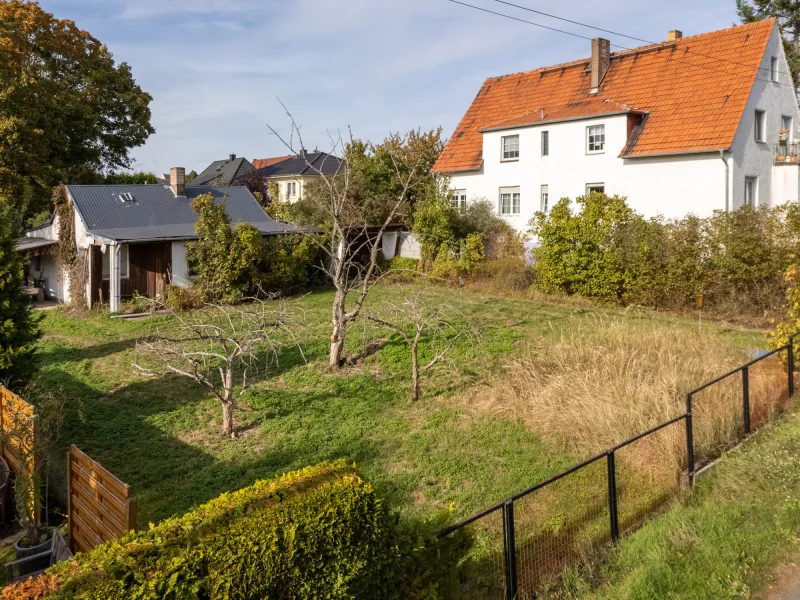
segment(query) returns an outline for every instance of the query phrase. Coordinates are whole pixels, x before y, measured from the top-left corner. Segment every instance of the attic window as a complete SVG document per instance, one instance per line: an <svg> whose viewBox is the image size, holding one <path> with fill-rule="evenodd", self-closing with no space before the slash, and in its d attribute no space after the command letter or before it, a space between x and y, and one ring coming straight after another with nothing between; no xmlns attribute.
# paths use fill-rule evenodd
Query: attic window
<svg viewBox="0 0 800 600"><path fill-rule="evenodd" d="M123 192L125 193L120 193L119 196L120 200L124 203L130 203L134 201L134 199L133 195L129 192Z"/></svg>

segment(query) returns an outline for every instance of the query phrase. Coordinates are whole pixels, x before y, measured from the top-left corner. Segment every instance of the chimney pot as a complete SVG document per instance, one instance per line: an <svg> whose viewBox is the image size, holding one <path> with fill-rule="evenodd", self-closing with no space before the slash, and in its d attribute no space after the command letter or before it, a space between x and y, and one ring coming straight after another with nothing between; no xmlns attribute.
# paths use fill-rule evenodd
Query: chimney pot
<svg viewBox="0 0 800 600"><path fill-rule="evenodd" d="M592 43L591 70L591 87L592 93L596 93L606 73L610 66L611 61L610 52L610 41L603 38L593 38Z"/></svg>
<svg viewBox="0 0 800 600"><path fill-rule="evenodd" d="M169 182L172 190L176 197L185 195L185 167L175 167L170 170Z"/></svg>
<svg viewBox="0 0 800 600"><path fill-rule="evenodd" d="M683 33L679 30L670 30L668 33L668 41L674 41L683 37Z"/></svg>
<svg viewBox="0 0 800 600"><path fill-rule="evenodd" d="M229 160L232 161L236 159L236 154L232 153L229 156Z"/></svg>

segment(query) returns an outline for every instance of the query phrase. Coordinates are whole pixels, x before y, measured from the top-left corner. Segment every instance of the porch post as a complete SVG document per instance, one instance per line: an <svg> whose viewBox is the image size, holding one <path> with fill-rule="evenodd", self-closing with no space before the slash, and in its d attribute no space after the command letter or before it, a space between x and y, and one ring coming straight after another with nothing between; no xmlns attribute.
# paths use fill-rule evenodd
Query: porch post
<svg viewBox="0 0 800 600"><path fill-rule="evenodd" d="M120 284L120 259L119 244L108 245L109 259L109 277L110 313L118 313L120 309L120 297L121 293Z"/></svg>

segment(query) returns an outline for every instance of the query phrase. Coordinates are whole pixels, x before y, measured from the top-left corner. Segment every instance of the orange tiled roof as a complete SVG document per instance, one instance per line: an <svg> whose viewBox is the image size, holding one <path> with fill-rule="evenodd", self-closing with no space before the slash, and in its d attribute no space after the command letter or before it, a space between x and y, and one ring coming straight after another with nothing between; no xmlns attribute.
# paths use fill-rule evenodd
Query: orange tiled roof
<svg viewBox="0 0 800 600"><path fill-rule="evenodd" d="M283 156L261 159L255 159L252 163L254 168L257 170L273 165L293 157L295 155L286 155L288 156Z"/></svg>
<svg viewBox="0 0 800 600"><path fill-rule="evenodd" d="M629 157L728 149L731 145L775 22L773 18L762 21L611 54L610 66L596 94L590 94L590 58L527 72L487 79L434 166L436 173L479 169L482 163L482 131L495 128L507 128L557 120L623 112L647 112L648 117L635 142L619 150Z"/></svg>

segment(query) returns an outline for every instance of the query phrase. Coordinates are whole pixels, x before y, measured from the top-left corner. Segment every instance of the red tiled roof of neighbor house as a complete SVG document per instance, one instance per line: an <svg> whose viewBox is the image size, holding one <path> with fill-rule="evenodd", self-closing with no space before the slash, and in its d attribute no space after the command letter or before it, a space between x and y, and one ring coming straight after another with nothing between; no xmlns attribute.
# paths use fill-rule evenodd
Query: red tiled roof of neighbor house
<svg viewBox="0 0 800 600"><path fill-rule="evenodd" d="M609 67L596 94L591 94L590 58L526 72L487 79L434 166L434 172L453 172L479 169L482 164L482 131L623 112L646 113L647 117L641 130L620 153L627 157L730 149L775 22L773 18L750 24L613 53Z"/></svg>
<svg viewBox="0 0 800 600"><path fill-rule="evenodd" d="M256 159L252 161L253 167L257 170L282 162L289 159L295 155L287 155L283 156L261 159Z"/></svg>

